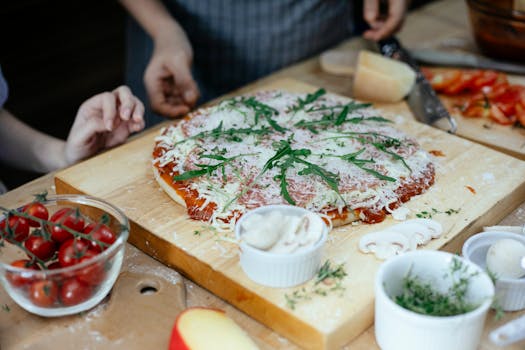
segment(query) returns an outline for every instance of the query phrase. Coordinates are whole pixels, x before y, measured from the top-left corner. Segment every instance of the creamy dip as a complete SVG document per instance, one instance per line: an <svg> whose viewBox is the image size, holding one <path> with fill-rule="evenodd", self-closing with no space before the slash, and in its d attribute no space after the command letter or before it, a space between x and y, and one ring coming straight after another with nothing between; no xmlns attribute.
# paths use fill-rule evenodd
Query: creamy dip
<svg viewBox="0 0 525 350"><path fill-rule="evenodd" d="M276 210L265 213L255 213L246 218L241 225L241 240L253 247L261 250L276 253L295 253L310 248L318 242L322 235L325 225L322 219L317 215L313 213L308 213L301 216L283 214L279 211Z"/></svg>

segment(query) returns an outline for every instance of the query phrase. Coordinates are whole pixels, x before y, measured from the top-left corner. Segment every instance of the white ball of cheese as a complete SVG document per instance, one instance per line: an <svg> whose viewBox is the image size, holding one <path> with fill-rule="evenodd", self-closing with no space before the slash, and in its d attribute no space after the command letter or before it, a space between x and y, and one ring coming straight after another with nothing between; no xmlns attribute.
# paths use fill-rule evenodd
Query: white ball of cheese
<svg viewBox="0 0 525 350"><path fill-rule="evenodd" d="M487 252L486 259L486 265L488 270L496 276L496 278L520 278L525 276L525 270L521 265L522 260L525 256L525 245L518 240L506 238L497 241L490 246Z"/></svg>

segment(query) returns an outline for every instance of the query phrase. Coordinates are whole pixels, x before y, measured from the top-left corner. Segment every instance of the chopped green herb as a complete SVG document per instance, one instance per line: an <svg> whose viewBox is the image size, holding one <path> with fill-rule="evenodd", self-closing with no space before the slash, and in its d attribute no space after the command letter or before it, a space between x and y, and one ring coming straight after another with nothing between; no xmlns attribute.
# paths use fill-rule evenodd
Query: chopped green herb
<svg viewBox="0 0 525 350"><path fill-rule="evenodd" d="M435 291L430 282L424 282L417 276L412 276L411 270L403 280L403 289L401 294L395 296L395 302L401 306L407 309L421 314L435 316L452 316L466 313L475 309L478 305L472 304L466 300L466 295L471 277L476 274L466 274L466 269L459 259L453 259L450 276L455 279L447 292L443 293Z"/></svg>
<svg viewBox="0 0 525 350"><path fill-rule="evenodd" d="M11 311L10 308L7 304L3 304L2 306L2 310L6 311L4 312L9 312Z"/></svg>
<svg viewBox="0 0 525 350"><path fill-rule="evenodd" d="M327 260L318 271L314 284L307 288L303 287L290 294L285 294L286 305L291 309L295 310L297 304L303 300L310 300L313 295L326 296L332 292L339 291L341 296L343 296L345 289L342 283L343 278L348 275L344 269L344 264L340 264L336 266L332 267L329 260Z"/></svg>

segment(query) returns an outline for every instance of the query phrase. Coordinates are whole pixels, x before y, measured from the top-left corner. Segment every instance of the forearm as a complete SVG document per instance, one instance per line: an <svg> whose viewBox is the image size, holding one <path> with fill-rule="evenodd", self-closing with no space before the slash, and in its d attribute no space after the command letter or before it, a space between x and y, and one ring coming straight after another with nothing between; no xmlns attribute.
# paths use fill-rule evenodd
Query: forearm
<svg viewBox="0 0 525 350"><path fill-rule="evenodd" d="M50 136L31 128L14 117L11 113L4 109L0 109L0 161L7 163L21 169L44 173L64 167L68 165L64 153L65 141Z"/></svg>
<svg viewBox="0 0 525 350"><path fill-rule="evenodd" d="M121 3L127 10L153 39L156 44L167 39L175 42L179 49L184 51L187 56L191 59L193 53L185 32L175 19L171 15L161 1L157 0L120 0Z"/></svg>

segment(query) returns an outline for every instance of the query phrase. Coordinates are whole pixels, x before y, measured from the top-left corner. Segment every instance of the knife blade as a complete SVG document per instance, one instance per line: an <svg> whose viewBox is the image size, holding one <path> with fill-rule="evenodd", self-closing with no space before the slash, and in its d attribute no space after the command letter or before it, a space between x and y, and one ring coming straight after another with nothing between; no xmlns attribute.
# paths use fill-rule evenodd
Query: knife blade
<svg viewBox="0 0 525 350"><path fill-rule="evenodd" d="M412 57L421 62L430 64L447 66L466 67L484 69L490 69L517 74L525 74L525 65L515 63L496 60L470 53L458 51L430 49L422 49L410 49L409 51Z"/></svg>
<svg viewBox="0 0 525 350"><path fill-rule="evenodd" d="M429 125L436 124L441 120L446 119L449 125L447 131L452 134L456 132L457 128L457 124L454 118L450 116L447 110L443 105L435 92L415 61L408 52L395 37L390 37L379 42L379 50L384 56L396 59L406 63L416 72L416 79L413 87L407 98L407 102L412 111L417 119L422 122Z"/></svg>

